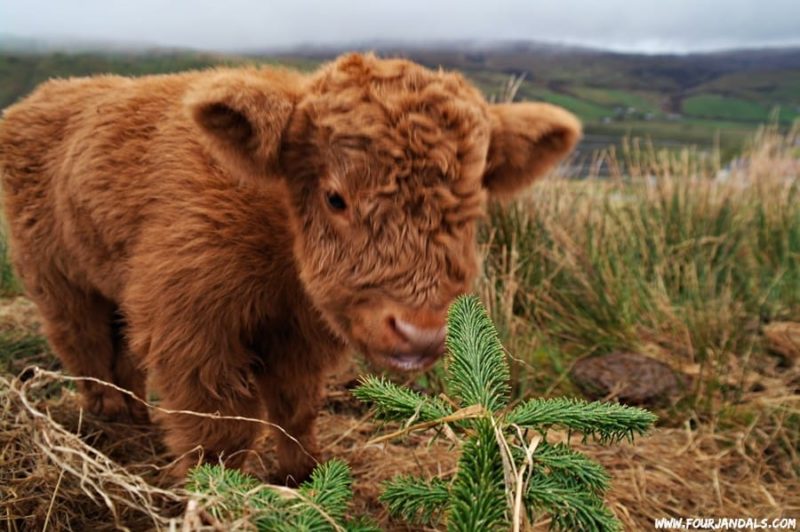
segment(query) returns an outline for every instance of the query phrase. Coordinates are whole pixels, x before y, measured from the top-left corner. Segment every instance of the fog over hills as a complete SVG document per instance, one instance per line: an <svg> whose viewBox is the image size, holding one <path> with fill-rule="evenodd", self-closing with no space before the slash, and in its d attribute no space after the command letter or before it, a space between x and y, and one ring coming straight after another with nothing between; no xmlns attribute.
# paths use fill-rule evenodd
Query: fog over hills
<svg viewBox="0 0 800 532"><path fill-rule="evenodd" d="M787 61L794 67L800 66L800 45L741 47L711 51L691 51L671 53L659 53L622 51L570 43L517 39L488 39L414 40L380 39L356 40L333 45L312 43L278 46L233 48L225 51L212 48L177 46L167 46L153 42L132 40L112 40L75 37L52 37L48 38L30 37L0 32L0 51L37 51L94 52L98 53L120 51L138 52L157 51L188 51L263 56L286 55L316 57L331 57L347 51L372 51L396 54L416 52L509 53L528 53L546 55L582 54L589 55L611 55L623 57L728 57L754 65L765 58L779 58Z"/></svg>
<svg viewBox="0 0 800 532"><path fill-rule="evenodd" d="M386 0L295 0L288 2L253 0L139 0L132 2L101 0L27 0L4 2L0 8L0 32L45 39L76 37L82 40L140 42L162 47L238 53L244 50L271 50L314 43L337 47L378 40L414 43L509 40L575 44L619 51L672 53L800 44L797 22L800 18L800 4L795 0L623 0L494 0L490 2L475 0L405 0L401 2Z"/></svg>

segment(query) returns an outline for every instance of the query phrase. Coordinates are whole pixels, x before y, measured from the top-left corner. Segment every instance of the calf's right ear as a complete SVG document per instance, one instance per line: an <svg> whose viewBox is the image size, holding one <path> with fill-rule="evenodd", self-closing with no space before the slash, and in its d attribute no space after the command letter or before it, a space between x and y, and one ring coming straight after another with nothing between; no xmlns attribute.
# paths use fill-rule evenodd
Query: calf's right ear
<svg viewBox="0 0 800 532"><path fill-rule="evenodd" d="M221 163L238 174L259 176L268 173L277 166L282 134L291 116L294 104L290 96L266 78L259 76L257 71L232 72L223 71L211 74L194 85L187 94L185 102L193 120L201 130L200 138L214 157Z"/></svg>

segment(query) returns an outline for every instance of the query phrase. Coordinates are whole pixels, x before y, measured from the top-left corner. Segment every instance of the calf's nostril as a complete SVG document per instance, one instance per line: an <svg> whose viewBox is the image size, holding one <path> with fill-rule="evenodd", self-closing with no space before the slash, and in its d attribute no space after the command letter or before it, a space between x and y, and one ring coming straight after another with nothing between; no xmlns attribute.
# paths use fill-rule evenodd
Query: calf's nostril
<svg viewBox="0 0 800 532"><path fill-rule="evenodd" d="M408 337L400 330L398 326L397 320L392 314L386 318L386 322L387 328L391 331L397 336L404 341L409 341Z"/></svg>
<svg viewBox="0 0 800 532"><path fill-rule="evenodd" d="M446 326L425 328L419 327L413 324L400 319L393 319L394 327L398 334L411 344L415 348L423 350L437 349L444 344L446 333Z"/></svg>

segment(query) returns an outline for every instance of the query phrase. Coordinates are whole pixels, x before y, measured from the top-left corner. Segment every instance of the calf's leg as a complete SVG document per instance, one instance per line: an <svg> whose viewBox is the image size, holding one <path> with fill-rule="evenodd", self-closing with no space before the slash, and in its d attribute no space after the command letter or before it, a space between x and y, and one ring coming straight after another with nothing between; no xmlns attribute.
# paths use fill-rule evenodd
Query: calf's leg
<svg viewBox="0 0 800 532"><path fill-rule="evenodd" d="M316 438L315 422L321 407L323 386L323 374L318 368L306 367L284 350L285 361L277 361L258 373L258 383L270 423L274 424L273 432L277 440L277 448L278 470L272 475L274 481L291 485L295 485L307 478L319 461L319 450Z"/></svg>
<svg viewBox="0 0 800 532"><path fill-rule="evenodd" d="M112 336L112 318L115 307L112 303L98 294L75 286L63 278L51 279L47 282L29 288L29 293L42 315L44 333L54 351L69 373L77 377L90 377L124 387L134 384L129 380L120 381L115 375L115 354ZM111 387L92 381L78 381L77 385L87 409L94 414L108 418L117 418L133 415L123 393Z"/></svg>
<svg viewBox="0 0 800 532"><path fill-rule="evenodd" d="M157 331L149 330L143 343L135 322L130 325L134 349L147 348L147 370L151 377L150 383L161 399L161 407L171 412L160 414L160 422L165 431L165 444L178 460L170 472L177 477L184 477L188 469L202 462L217 463L221 461L230 467L239 467L265 426L260 421L263 410L255 390L246 361L251 357L237 342L228 342L230 334L218 330L212 325L217 320L212 316L197 315L192 321L164 320ZM235 417L255 420L230 419Z"/></svg>
<svg viewBox="0 0 800 532"><path fill-rule="evenodd" d="M149 421L148 408L142 401L147 401L146 380L146 373L132 351L125 336L125 320L118 311L114 313L112 324L112 340L114 352L112 372L114 377L114 382L121 387L132 392L136 397L136 399L126 394L124 398L133 421L143 423Z"/></svg>

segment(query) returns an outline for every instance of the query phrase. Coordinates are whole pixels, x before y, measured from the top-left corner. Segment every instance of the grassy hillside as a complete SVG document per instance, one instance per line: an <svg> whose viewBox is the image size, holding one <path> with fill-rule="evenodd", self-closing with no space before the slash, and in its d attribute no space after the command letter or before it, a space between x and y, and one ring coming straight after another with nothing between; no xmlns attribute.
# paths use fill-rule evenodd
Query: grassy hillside
<svg viewBox="0 0 800 532"><path fill-rule="evenodd" d="M42 54L0 53L0 108L6 107L31 91L37 85L47 79L89 75L101 73L112 73L128 75L137 75L166 73L192 69L205 68L213 65L236 62L225 57L194 53L136 54L123 54L113 55L89 53L72 54L62 53Z"/></svg>
<svg viewBox="0 0 800 532"><path fill-rule="evenodd" d="M522 79L517 99L546 101L569 108L584 121L587 133L614 144L626 136L650 137L657 143L710 145L718 140L724 156L734 154L759 125L775 120L785 128L800 116L800 50L759 51L681 56L644 56L606 53L588 50L520 45L469 51L456 51L452 48L381 49L381 54L406 56L433 67L442 66L461 70L489 96L498 95L511 76ZM306 50L281 55L260 54L229 56L188 52L126 53L23 53L16 51L0 52L0 107L5 107L31 91L37 84L49 78L109 72L130 75L171 72L221 64L264 63L282 63L309 70L342 50Z"/></svg>
<svg viewBox="0 0 800 532"><path fill-rule="evenodd" d="M273 64L279 61L266 58L252 58L190 52L105 54L101 53L50 53L40 54L13 52L4 52L0 49L0 109L8 106L32 91L38 84L51 78L59 78L107 73L134 76L169 73L222 65L261 64ZM302 69L314 68L319 62L301 59L293 60L287 57L279 63Z"/></svg>

